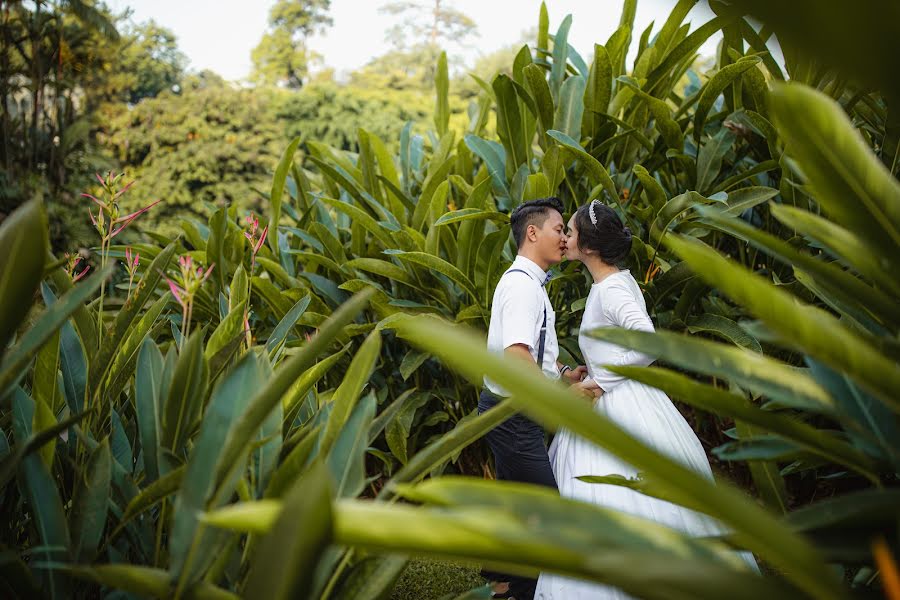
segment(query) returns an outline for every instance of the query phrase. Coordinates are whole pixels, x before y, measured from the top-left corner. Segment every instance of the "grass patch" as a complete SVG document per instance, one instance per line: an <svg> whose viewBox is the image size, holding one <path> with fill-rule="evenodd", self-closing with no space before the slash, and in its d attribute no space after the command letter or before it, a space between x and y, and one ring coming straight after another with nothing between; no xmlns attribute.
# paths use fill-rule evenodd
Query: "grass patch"
<svg viewBox="0 0 900 600"><path fill-rule="evenodd" d="M485 580L480 576L478 567L468 564L452 563L434 560L422 559L412 559L404 571L390 596L390 600L437 600L451 594L454 596L486 584Z"/></svg>

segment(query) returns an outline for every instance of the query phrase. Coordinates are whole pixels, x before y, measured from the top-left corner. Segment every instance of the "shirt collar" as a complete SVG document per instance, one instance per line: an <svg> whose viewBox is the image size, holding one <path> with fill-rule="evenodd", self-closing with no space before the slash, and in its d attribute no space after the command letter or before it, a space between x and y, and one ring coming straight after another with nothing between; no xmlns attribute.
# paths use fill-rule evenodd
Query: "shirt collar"
<svg viewBox="0 0 900 600"><path fill-rule="evenodd" d="M543 271L538 265L528 258L521 255L517 255L511 267L525 270L544 286L549 282L552 276L549 272Z"/></svg>

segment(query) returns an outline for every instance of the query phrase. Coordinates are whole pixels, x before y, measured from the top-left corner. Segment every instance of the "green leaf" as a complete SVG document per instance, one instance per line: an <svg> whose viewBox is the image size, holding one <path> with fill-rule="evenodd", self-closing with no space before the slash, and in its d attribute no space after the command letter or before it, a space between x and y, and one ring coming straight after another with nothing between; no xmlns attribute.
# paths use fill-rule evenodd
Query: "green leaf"
<svg viewBox="0 0 900 600"><path fill-rule="evenodd" d="M445 275L464 290L469 293L474 300L478 301L478 296L474 286L470 279L453 265L436 256L422 252L414 252L392 251L389 254L402 261L418 265Z"/></svg>
<svg viewBox="0 0 900 600"><path fill-rule="evenodd" d="M407 557L400 555L386 555L384 556L369 556L356 563L341 581L338 591L339 597L345 600L383 600L390 597L392 591L409 561ZM484 597L490 598L490 595Z"/></svg>
<svg viewBox="0 0 900 600"><path fill-rule="evenodd" d="M698 28L679 43L671 50L665 54L665 59L651 71L647 78L647 83L643 86L645 90L657 97L663 97L668 95L668 90L656 89L670 77L673 70L680 65L690 56L696 53L709 37L729 24L736 19L737 15L717 16Z"/></svg>
<svg viewBox="0 0 900 600"><path fill-rule="evenodd" d="M46 215L42 203L38 200L33 200L24 204L7 217L0 226L0 256L4 257L0 269L0 358L2 358L9 342L25 318L32 304L31 300L37 290L43 276L44 260L48 246L48 228ZM0 398L2 391L6 386L0 384Z"/></svg>
<svg viewBox="0 0 900 600"><path fill-rule="evenodd" d="M773 512L783 514L788 513L788 495L783 477L780 472L777 461L749 461L748 465L754 485L763 503ZM735 424L735 428L741 439L750 438L756 435L758 430L752 426L738 420Z"/></svg>
<svg viewBox="0 0 900 600"><path fill-rule="evenodd" d="M177 360L168 393L161 406L161 432L160 445L179 454L200 418L206 394L209 374L207 364L203 354L203 330L197 330L187 339Z"/></svg>
<svg viewBox="0 0 900 600"><path fill-rule="evenodd" d="M5 392L23 373L27 364L47 341L61 328L76 309L83 306L86 300L92 296L114 270L115 266L110 264L107 269L88 278L68 292L39 316L32 327L25 333L0 364L0 398L5 397Z"/></svg>
<svg viewBox="0 0 900 600"><path fill-rule="evenodd" d="M668 244L702 279L717 287L761 320L792 348L799 349L838 370L846 373L896 411L900 411L900 402L893 390L900 389L900 372L894 367L893 362L876 347L871 339L851 329L823 310L800 302L793 296L734 263L700 242L669 236Z"/></svg>
<svg viewBox="0 0 900 600"><path fill-rule="evenodd" d="M340 431L325 460L331 473L336 486L335 492L337 497L356 497L364 490L366 478L365 458L369 443L368 434L376 409L376 400L371 394L358 403Z"/></svg>
<svg viewBox="0 0 900 600"><path fill-rule="evenodd" d="M437 62L437 66L435 74L435 83L436 99L434 119L435 127L438 136L441 137L448 132L450 110L449 103L449 81L446 52L441 52Z"/></svg>
<svg viewBox="0 0 900 600"><path fill-rule="evenodd" d="M754 69L761 60L758 56L744 57L737 61L722 68L706 83L701 91L694 117L694 139L699 144L702 135L705 122L711 108L724 89L750 69Z"/></svg>
<svg viewBox="0 0 900 600"><path fill-rule="evenodd" d="M650 598L678 597L711 599L725 597L749 600L762 597L783 600L797 597L798 590L781 582L749 573L736 564L726 565L721 561L698 558L696 541L619 512L600 516L598 507L561 498L552 491L509 483L473 481L469 486L481 484L485 489L478 499L493 497L503 500L515 499L514 509L502 505L429 508L343 500L335 509L337 543L359 546L370 551L404 553L486 563L507 572L533 576L538 571L603 582L635 597ZM605 542L602 551L585 543L600 538ZM452 536L434 535L434 531L453 532ZM577 531L570 526L576 519L580 526ZM653 534L658 529L663 529L655 539ZM641 564L639 571L628 567Z"/></svg>
<svg viewBox="0 0 900 600"><path fill-rule="evenodd" d="M688 322L688 331L693 334L699 332L710 333L739 346L762 354L762 348L758 340L750 335L733 320L711 313L706 313L696 317L690 318Z"/></svg>
<svg viewBox="0 0 900 600"><path fill-rule="evenodd" d="M708 192L711 188L721 169L723 158L731 149L736 139L736 135L728 129L723 127L717 134L709 139L701 146L697 160L697 188L702 193Z"/></svg>
<svg viewBox="0 0 900 600"><path fill-rule="evenodd" d="M270 355L280 347L286 339L289 332L296 324L308 307L312 298L308 295L302 298L298 301L278 324L269 337L266 343L266 350Z"/></svg>
<svg viewBox="0 0 900 600"><path fill-rule="evenodd" d="M717 485L630 436L602 414L593 410L591 406L537 372L525 372L511 359L491 353L484 347L484 341L437 319L420 317L397 321L398 332L417 346L435 354L471 381L479 383L486 374L513 395L510 401L543 425L555 428L564 427L583 438L611 452L626 462L645 472L662 485L680 502L703 507L704 511L735 530L742 543L768 561L783 568L787 578L811 594L829 597L835 597L836 582L828 580L821 556L805 540L786 531L767 513L740 492L721 482Z"/></svg>
<svg viewBox="0 0 900 600"><path fill-rule="evenodd" d="M892 272L897 273L897 248L900 244L900 185L873 153L839 105L820 92L799 84L777 84L770 94L771 111L775 125L785 141L788 151L805 174L818 202L826 214L870 244L873 252L893 264Z"/></svg>
<svg viewBox="0 0 900 600"><path fill-rule="evenodd" d="M433 226L438 227L449 224L454 223L471 220L492 220L504 223L510 222L508 214L492 211L487 211L476 208L464 208L455 211L451 211L444 214L436 220Z"/></svg>
<svg viewBox="0 0 900 600"><path fill-rule="evenodd" d="M390 280L398 281L412 287L418 287L415 280L409 272L393 263L379 259L371 258L356 258L345 263L345 267L378 275Z"/></svg>
<svg viewBox="0 0 900 600"><path fill-rule="evenodd" d="M103 337L103 343L97 354L91 359L88 382L88 390L96 397L100 397L104 390L101 385L106 377L120 346L132 330L141 310L155 293L164 273L176 250L178 241L172 242L162 250L147 268L139 282L117 314L113 323ZM107 267L113 269L114 265Z"/></svg>
<svg viewBox="0 0 900 600"><path fill-rule="evenodd" d="M320 462L316 462L295 484L284 500L283 505L272 529L261 541L251 565L244 593L247 597L277 600L311 597L316 564L332 538L332 519L330 477L326 469Z"/></svg>
<svg viewBox="0 0 900 600"><path fill-rule="evenodd" d="M227 346L229 342L244 331L244 324L246 301L241 301L233 306L224 319L222 319L211 335L207 343L204 352L204 356L207 362L208 362L221 350Z"/></svg>
<svg viewBox="0 0 900 600"><path fill-rule="evenodd" d="M786 225L810 237L831 250L846 263L855 267L861 274L889 292L896 298L900 298L900 283L897 279L892 257L885 256L872 249L870 244L871 240L850 231L840 225L809 212L790 206L771 204L770 209L773 216Z"/></svg>
<svg viewBox="0 0 900 600"><path fill-rule="evenodd" d="M564 81L559 92L559 99L554 118L553 129L561 132L570 138L575 139L579 138L581 134L582 119L584 112L584 98L586 82L583 76L571 76Z"/></svg>
<svg viewBox="0 0 900 600"><path fill-rule="evenodd" d="M270 231L268 236L268 241L273 253L277 256L279 251L278 246L278 227L280 219L282 198L286 179L293 161L294 155L301 141L300 137L296 137L287 147L281 157L275 171L270 197L271 210L270 214L269 225Z"/></svg>
<svg viewBox="0 0 900 600"><path fill-rule="evenodd" d="M598 185L602 185L604 190L609 194L609 200L613 202L618 202L619 197L614 184L608 172L598 160L588 153L574 140L560 131L551 130L547 132L549 136L556 140L565 148L574 153L577 158L582 162L588 174L592 186Z"/></svg>
<svg viewBox="0 0 900 600"><path fill-rule="evenodd" d="M509 189L505 173L505 156L498 152L497 149L488 142L474 134L466 134L464 140L467 147L484 161L485 167L490 175L495 188L500 191L502 195L509 197Z"/></svg>
<svg viewBox="0 0 900 600"><path fill-rule="evenodd" d="M723 417L730 418L781 436L807 451L830 461L847 467L872 480L877 480L876 466L870 458L835 436L780 413L761 409L739 395L698 382L684 375L665 369L653 367L625 367L610 367L614 372L663 391L680 401L700 409Z"/></svg>
<svg viewBox="0 0 900 600"><path fill-rule="evenodd" d="M67 571L74 576L106 587L120 590L143 597L162 598L171 596L171 575L165 570L142 566L108 564L89 567L68 567ZM236 600L240 597L206 582L200 582L185 592L184 597L191 600Z"/></svg>
<svg viewBox="0 0 900 600"><path fill-rule="evenodd" d="M33 452L23 456L19 470L22 493L32 519L32 525L37 532L42 550L34 552L33 558L45 561L51 564L65 562L69 559L70 537L64 514L63 506L54 480L39 456ZM33 400L24 393L20 387L12 395L13 426L17 443L25 443L30 434L30 426L35 408ZM50 569L43 584L50 597L62 599L71 597L65 578L54 569Z"/></svg>
<svg viewBox="0 0 900 600"><path fill-rule="evenodd" d="M523 71L524 79L524 86L534 100L538 129L541 141L545 139L547 131L553 128L554 104L553 98L543 69L536 64L526 65Z"/></svg>
<svg viewBox="0 0 900 600"><path fill-rule="evenodd" d="M105 527L108 503L110 499L111 465L112 460L108 440L104 439L98 447L92 452L85 469L79 476L76 483L71 513L72 523L72 554L74 559L80 562L93 562Z"/></svg>
<svg viewBox="0 0 900 600"><path fill-rule="evenodd" d="M572 23L572 15L566 15L559 27L553 41L553 49L552 53L553 59L550 77L550 87L552 96L555 102L559 98L560 90L566 73L566 69L568 53L568 33Z"/></svg>
<svg viewBox="0 0 900 600"><path fill-rule="evenodd" d="M607 112L611 97L613 80L612 75L612 67L609 54L604 46L594 43L594 55L590 70L584 95L584 110L581 128L581 138L589 137L595 139L598 131L603 121L599 114Z"/></svg>
<svg viewBox="0 0 900 600"><path fill-rule="evenodd" d="M148 484L156 481L160 475L159 443L160 439L160 423L159 416L161 400L160 395L161 379L163 372L163 356L152 338L145 338L138 355L135 377L135 403L140 443L143 450L144 471Z"/></svg>
<svg viewBox="0 0 900 600"><path fill-rule="evenodd" d="M319 448L320 453L327 455L350 416L364 387L368 382L380 354L381 346L380 332L376 330L370 333L354 357L345 375L341 384L335 392L332 402L332 409L320 441Z"/></svg>
<svg viewBox="0 0 900 600"><path fill-rule="evenodd" d="M221 453L228 437L249 400L265 379L255 354L249 352L225 377L215 389L203 417L199 433L193 445L181 487L174 503L174 519L169 540L170 568L178 577L179 587L192 584L199 578L212 561L217 542L216 533L198 529L197 514L206 510L210 505L217 507L230 499L235 480L224 486L225 490L217 489L215 485L216 468L221 464Z"/></svg>
<svg viewBox="0 0 900 600"><path fill-rule="evenodd" d="M512 79L504 74L499 74L492 83L496 98L497 124L497 133L506 150L507 163L506 168L507 173L516 171L520 165L528 163L527 153L529 140L525 140L525 133L514 83Z"/></svg>
<svg viewBox="0 0 900 600"><path fill-rule="evenodd" d="M316 335L294 355L282 362L263 387L254 393L246 408L237 420L237 424L233 429L222 448L216 470L217 485L221 485L233 473L241 467L240 459L261 425L271 411L300 376L315 363L322 352L328 349L333 341L341 332L345 325L349 324L362 311L372 294L372 290L365 290L355 295L334 312L318 329Z"/></svg>
<svg viewBox="0 0 900 600"><path fill-rule="evenodd" d="M218 286L219 291L225 291L225 278L229 270L226 262L224 249L228 230L228 217L227 208L223 207L217 210L209 219L209 235L207 239L206 252L206 264L211 265L217 265L213 272L213 276Z"/></svg>
<svg viewBox="0 0 900 600"><path fill-rule="evenodd" d="M654 356L678 367L712 376L721 377L745 388L778 401L784 405L832 416L838 412L834 401L824 388L801 370L792 368L774 359L734 346L665 331L653 333L613 328L603 328L588 332L591 337L636 350Z"/></svg>
<svg viewBox="0 0 900 600"><path fill-rule="evenodd" d="M393 454L404 466L409 461L407 446L412 424L417 410L426 404L430 398L428 394L417 394L408 398L398 412L396 417L387 424L385 438L389 448Z"/></svg>
<svg viewBox="0 0 900 600"><path fill-rule="evenodd" d="M138 322L132 329L117 353L109 372L109 389L114 397L128 382L133 374L138 353L143 340L151 334L159 316L169 303L172 298L170 292L167 291L143 314Z"/></svg>
<svg viewBox="0 0 900 600"><path fill-rule="evenodd" d="M834 263L827 262L797 250L790 244L774 236L752 227L743 220L725 217L730 211L721 212L704 207L698 209L703 222L711 223L717 229L727 232L763 251L785 264L808 273L828 291L830 295L845 305L858 306L859 310L878 322L887 322L900 323L900 307L883 291L869 286L851 273L844 270ZM783 217L781 205L772 205L773 213ZM795 219L798 226L805 220ZM793 216L794 211L790 210L786 213Z"/></svg>
<svg viewBox="0 0 900 600"><path fill-rule="evenodd" d="M348 216L354 224L358 224L371 233L385 248L389 248L394 245L388 230L378 223L377 221L364 211L357 207L341 201L321 196L317 200ZM337 256L334 260L338 260Z"/></svg>
<svg viewBox="0 0 900 600"><path fill-rule="evenodd" d="M724 202L713 198L708 198L694 191L689 191L672 198L667 202L657 214L650 228L650 239L658 244L672 227L674 223L688 211L692 209L697 209L703 205L715 202Z"/></svg>

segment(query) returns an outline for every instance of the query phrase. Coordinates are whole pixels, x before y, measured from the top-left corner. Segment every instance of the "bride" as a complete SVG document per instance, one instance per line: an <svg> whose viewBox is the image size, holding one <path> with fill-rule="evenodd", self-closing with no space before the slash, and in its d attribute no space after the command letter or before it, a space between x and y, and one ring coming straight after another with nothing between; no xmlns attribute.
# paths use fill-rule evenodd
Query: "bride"
<svg viewBox="0 0 900 600"><path fill-rule="evenodd" d="M578 209L569 221L566 259L584 262L594 281L588 296L580 329L579 343L589 374L578 387L585 393L594 397L595 408L641 441L712 480L709 462L697 436L666 395L662 391L622 377L606 369L604 365L648 365L654 360L649 356L589 337L586 333L601 327L618 327L654 332L641 290L629 270L620 270L617 266L630 252L632 235L613 210L595 199ZM587 483L577 480L578 476L617 474L632 478L639 474L635 468L566 430L557 433L549 450L550 461L561 495L646 518L694 536L718 535L724 531L719 524L702 514L621 486ZM535 600L625 599L627 595L614 588L542 573L536 589ZM744 554L753 569L757 568L751 555Z"/></svg>

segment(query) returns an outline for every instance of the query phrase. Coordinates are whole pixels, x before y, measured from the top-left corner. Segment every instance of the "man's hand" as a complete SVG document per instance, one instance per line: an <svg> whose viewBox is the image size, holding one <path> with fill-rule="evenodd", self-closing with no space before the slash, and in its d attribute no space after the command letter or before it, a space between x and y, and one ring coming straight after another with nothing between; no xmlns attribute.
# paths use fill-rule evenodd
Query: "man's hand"
<svg viewBox="0 0 900 600"><path fill-rule="evenodd" d="M575 383L569 388L574 390L589 399L594 400L603 395L604 391L593 379L586 379L583 381Z"/></svg>
<svg viewBox="0 0 900 600"><path fill-rule="evenodd" d="M573 369L568 369L563 373L563 377L567 380L569 384L577 383L582 381L587 374L587 369L585 365L581 365Z"/></svg>

